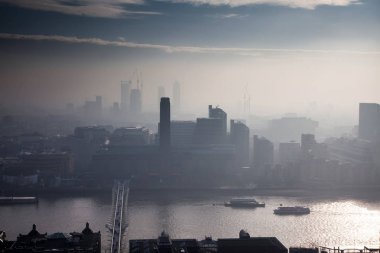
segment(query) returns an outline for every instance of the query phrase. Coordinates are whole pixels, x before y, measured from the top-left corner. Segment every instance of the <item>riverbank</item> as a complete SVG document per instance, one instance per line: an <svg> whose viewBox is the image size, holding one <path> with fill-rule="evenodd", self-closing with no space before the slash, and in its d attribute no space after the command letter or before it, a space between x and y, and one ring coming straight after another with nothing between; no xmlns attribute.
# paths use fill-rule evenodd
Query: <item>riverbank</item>
<svg viewBox="0 0 380 253"><path fill-rule="evenodd" d="M131 192L149 193L150 192L159 192L162 194L177 192L177 193L196 192L200 194L208 193L212 194L229 195L240 194L263 196L287 196L291 197L310 196L326 197L333 196L377 196L380 192L380 186L378 187L348 187L324 188L306 188L296 187L292 188L278 187L263 187L249 188L227 187L201 187L203 188L186 187L131 187ZM102 187L94 187L48 188L24 188L0 189L0 196L91 196L99 194L110 194L112 190L112 186L104 186Z"/></svg>

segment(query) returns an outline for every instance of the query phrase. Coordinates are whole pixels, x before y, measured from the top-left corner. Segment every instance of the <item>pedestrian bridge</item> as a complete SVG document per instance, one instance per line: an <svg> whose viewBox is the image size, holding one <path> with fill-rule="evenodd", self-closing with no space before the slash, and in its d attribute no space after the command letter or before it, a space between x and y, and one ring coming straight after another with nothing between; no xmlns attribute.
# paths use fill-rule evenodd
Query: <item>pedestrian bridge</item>
<svg viewBox="0 0 380 253"><path fill-rule="evenodd" d="M111 237L110 252L113 253L122 253L122 238L127 226L126 223L126 213L128 200L129 190L129 182L121 182L117 181L114 185L113 192L113 209L112 220L110 226L108 227L111 233Z"/></svg>

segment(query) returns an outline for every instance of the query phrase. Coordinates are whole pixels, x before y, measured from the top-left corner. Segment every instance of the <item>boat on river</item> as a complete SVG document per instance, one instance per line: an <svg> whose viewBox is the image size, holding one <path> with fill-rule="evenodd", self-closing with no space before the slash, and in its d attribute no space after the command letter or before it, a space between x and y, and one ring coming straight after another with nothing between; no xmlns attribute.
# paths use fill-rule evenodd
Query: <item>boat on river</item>
<svg viewBox="0 0 380 253"><path fill-rule="evenodd" d="M21 204L33 204L38 203L38 198L36 197L0 197L0 205L4 205Z"/></svg>
<svg viewBox="0 0 380 253"><path fill-rule="evenodd" d="M254 198L233 198L235 199L231 199L229 202L225 202L224 206L237 207L253 207L251 208L260 207L265 207L265 203L256 201Z"/></svg>
<svg viewBox="0 0 380 253"><path fill-rule="evenodd" d="M301 206L291 206L287 207L281 206L276 209L274 209L274 214L281 215L299 215L310 214L310 208Z"/></svg>

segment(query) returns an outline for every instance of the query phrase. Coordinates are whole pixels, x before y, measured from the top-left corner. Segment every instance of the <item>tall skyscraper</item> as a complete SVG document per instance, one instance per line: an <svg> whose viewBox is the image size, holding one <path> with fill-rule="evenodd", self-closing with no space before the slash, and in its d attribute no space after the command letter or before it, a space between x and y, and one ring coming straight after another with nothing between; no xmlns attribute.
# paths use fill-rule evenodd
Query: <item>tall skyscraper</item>
<svg viewBox="0 0 380 253"><path fill-rule="evenodd" d="M166 152L169 151L170 147L170 139L171 135L170 126L170 99L167 97L162 97L160 103L160 119L159 128L160 148L161 150Z"/></svg>
<svg viewBox="0 0 380 253"><path fill-rule="evenodd" d="M130 95L131 81L121 81L121 96L120 107L122 111L127 111L127 109L130 104Z"/></svg>
<svg viewBox="0 0 380 253"><path fill-rule="evenodd" d="M227 115L222 109L217 107L213 109L212 105L209 105L209 118L197 118L195 131L194 140L193 139L194 144L202 145L219 144L226 144L227 140Z"/></svg>
<svg viewBox="0 0 380 253"><path fill-rule="evenodd" d="M179 112L180 110L181 105L180 102L181 86L179 82L177 80L173 85L173 108L175 112Z"/></svg>
<svg viewBox="0 0 380 253"><path fill-rule="evenodd" d="M225 133L226 135L227 131L227 114L221 108L217 107L213 108L213 106L211 105L209 105L209 118L215 118L222 119L223 121L223 130Z"/></svg>
<svg viewBox="0 0 380 253"><path fill-rule="evenodd" d="M231 145L232 143L235 147L237 155L237 161L241 167L250 165L249 164L249 157L250 159L249 152L249 129L243 122L236 120L231 120L230 123L230 137Z"/></svg>
<svg viewBox="0 0 380 253"><path fill-rule="evenodd" d="M130 110L132 114L137 115L141 113L142 109L142 98L140 89L132 89L130 93Z"/></svg>
<svg viewBox="0 0 380 253"><path fill-rule="evenodd" d="M372 141L380 140L380 105L375 103L360 103L359 108L359 130L358 134L360 138Z"/></svg>

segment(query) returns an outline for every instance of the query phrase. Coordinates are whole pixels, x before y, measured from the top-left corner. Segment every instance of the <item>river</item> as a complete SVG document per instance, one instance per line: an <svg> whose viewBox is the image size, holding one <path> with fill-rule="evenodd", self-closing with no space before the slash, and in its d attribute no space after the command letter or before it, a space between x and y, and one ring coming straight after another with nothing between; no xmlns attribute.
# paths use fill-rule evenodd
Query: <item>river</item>
<svg viewBox="0 0 380 253"><path fill-rule="evenodd" d="M131 191L128 203L127 217L129 225L124 239L155 238L164 230L173 238L195 238L200 239L211 235L214 239L218 238L237 237L240 229L245 229L253 236L275 236L286 246L315 246L348 247L379 246L380 218L380 196L374 195L370 198L367 194L351 195L347 194L339 197L326 194L319 196L307 194L280 194L276 193L256 194L244 192L181 191ZM111 194L98 194L94 196L79 196L41 197L38 205L24 205L0 206L0 230L6 230L8 240L15 239L19 233L28 233L35 222L39 232L44 233L81 231L87 221L94 231L102 231L102 248L107 250L109 237L105 224L109 222L111 215ZM266 207L253 209L225 207L221 204L234 197L253 197L266 203ZM273 210L281 204L287 206L301 205L310 207L311 211L310 215L296 216L278 216L273 214Z"/></svg>

